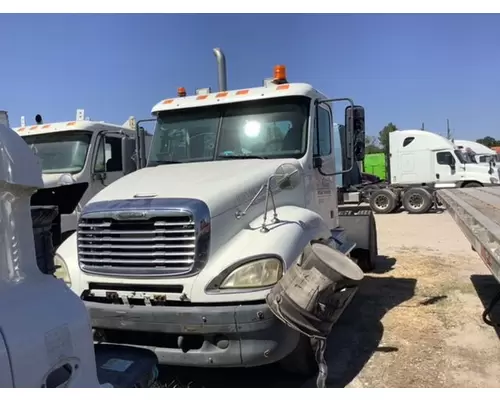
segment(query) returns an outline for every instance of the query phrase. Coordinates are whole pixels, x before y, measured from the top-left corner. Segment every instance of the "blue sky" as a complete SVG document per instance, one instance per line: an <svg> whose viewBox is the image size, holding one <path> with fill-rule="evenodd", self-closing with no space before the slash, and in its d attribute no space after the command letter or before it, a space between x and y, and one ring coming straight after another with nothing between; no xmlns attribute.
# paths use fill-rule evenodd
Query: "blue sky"
<svg viewBox="0 0 500 400"><path fill-rule="evenodd" d="M394 122L400 129L420 128L423 121L427 130L444 133L448 117L455 139L473 139L489 135L500 138L500 15L257 15L146 15L0 15L0 34L5 57L0 64L0 74L3 78L0 94L0 108L8 110L12 126L18 126L22 114L30 125L39 112L47 122L74 119L76 108L83 108L91 119L122 123L130 116L149 119L151 107L158 101L173 96L178 86L184 86L191 92L198 87L217 87L216 63L211 48L220 46L227 56L229 89L259 86L263 78L271 76L274 64L286 64L290 81L308 82L331 97L350 97L366 108L367 134L374 135L388 122ZM338 118L343 120L343 109L338 108Z"/></svg>

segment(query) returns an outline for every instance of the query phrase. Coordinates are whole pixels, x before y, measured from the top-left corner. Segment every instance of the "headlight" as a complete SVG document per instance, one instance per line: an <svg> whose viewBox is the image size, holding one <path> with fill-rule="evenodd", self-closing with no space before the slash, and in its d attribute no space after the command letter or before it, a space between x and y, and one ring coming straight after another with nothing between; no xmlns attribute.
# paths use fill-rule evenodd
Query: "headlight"
<svg viewBox="0 0 500 400"><path fill-rule="evenodd" d="M283 274L283 267L281 261L275 258L267 258L264 259L252 261L237 268L228 275L223 281L220 286L220 289L233 289L256 288L271 286L277 283Z"/></svg>
<svg viewBox="0 0 500 400"><path fill-rule="evenodd" d="M56 269L54 273L54 275L57 279L61 279L69 286L67 287L71 287L71 282L69 274L69 271L66 264L62 258L56 254L54 257L54 265Z"/></svg>

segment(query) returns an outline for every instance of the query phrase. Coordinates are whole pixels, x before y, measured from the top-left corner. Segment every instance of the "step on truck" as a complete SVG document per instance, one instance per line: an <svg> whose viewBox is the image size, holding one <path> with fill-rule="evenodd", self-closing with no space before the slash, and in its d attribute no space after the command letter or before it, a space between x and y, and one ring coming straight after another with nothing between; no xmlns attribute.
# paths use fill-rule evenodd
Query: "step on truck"
<svg viewBox="0 0 500 400"><path fill-rule="evenodd" d="M226 88L225 57L219 49L215 49L219 70L219 90L199 89L190 96L185 88L179 88L178 95L161 101L152 108L156 126L146 167L117 180L94 196L83 209L76 232L58 248L55 261L66 273L69 286L86 302L98 340L104 343L132 344L153 349L162 364L207 367L250 367L279 362L288 370L308 374L318 370L309 340L274 315L266 301L271 289L295 266L301 265L305 251L320 243L337 253L333 266L344 270L337 276L346 282L331 293L337 304L326 310L336 319L348 305L355 291L359 268L349 256L355 250L376 254L375 223L372 214L343 216L340 224L336 177L346 172L335 168L335 154L343 154L338 131L333 129L332 102L347 101L345 125L350 144L347 151L354 160L355 142L364 143L364 110L348 99L330 99L309 84L288 82L284 65L275 67L273 78L265 80L263 86L230 90ZM363 248L350 238L350 231L365 244ZM359 224L366 221L371 228L359 231ZM305 286L302 293L295 292L293 296L310 296ZM322 308L311 300L312 308Z"/></svg>
<svg viewBox="0 0 500 400"><path fill-rule="evenodd" d="M389 145L386 155L386 166L387 176L384 182L362 185L354 188L347 195L355 198L360 202L368 202L375 213L384 214L395 212L402 207L411 214L419 214L426 213L434 206L438 205L438 200L435 195L438 189L456 187L461 188L495 186L499 184L499 174L498 170L488 165L482 165L467 162L462 153L451 141L435 133L419 130L402 130L389 133Z"/></svg>
<svg viewBox="0 0 500 400"><path fill-rule="evenodd" d="M495 279L500 283L500 187L477 187L479 188L461 189L451 189L441 190L437 193L439 198L471 244L473 250L475 250L485 264L489 269ZM491 321L490 314L495 305L500 301L500 289L498 295L493 298L490 304L485 310L483 314L483 318L484 322L491 326L500 327L500 321Z"/></svg>
<svg viewBox="0 0 500 400"><path fill-rule="evenodd" d="M137 169L134 159L136 148L136 120L132 116L122 125L86 119L83 109L78 109L75 120L62 122L45 122L40 114L36 115L34 125L26 126L22 117L21 126L14 129L32 149L41 160L45 188L36 192L32 197L32 206L57 205L60 213L60 232L52 232L55 246L76 231L78 217L83 206L102 189L123 176ZM145 135L146 144L150 144L150 135Z"/></svg>

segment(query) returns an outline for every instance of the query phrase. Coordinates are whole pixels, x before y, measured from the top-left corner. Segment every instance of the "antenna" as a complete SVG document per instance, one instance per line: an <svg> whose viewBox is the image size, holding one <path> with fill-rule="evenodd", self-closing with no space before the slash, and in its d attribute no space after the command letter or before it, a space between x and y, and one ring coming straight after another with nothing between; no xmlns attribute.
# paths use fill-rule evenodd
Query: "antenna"
<svg viewBox="0 0 500 400"><path fill-rule="evenodd" d="M421 125L421 130L424 131L425 129L423 121Z"/></svg>
<svg viewBox="0 0 500 400"><path fill-rule="evenodd" d="M445 120L447 121L447 136L446 136L449 141L451 138L451 134L449 122L449 119Z"/></svg>

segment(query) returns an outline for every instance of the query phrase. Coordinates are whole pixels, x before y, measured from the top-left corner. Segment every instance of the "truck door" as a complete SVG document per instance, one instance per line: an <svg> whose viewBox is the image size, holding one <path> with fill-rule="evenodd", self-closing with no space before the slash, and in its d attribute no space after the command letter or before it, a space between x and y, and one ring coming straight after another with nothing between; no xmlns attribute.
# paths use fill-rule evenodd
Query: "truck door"
<svg viewBox="0 0 500 400"><path fill-rule="evenodd" d="M436 153L435 165L435 169L436 187L455 187L455 182L459 180L457 176L456 165L456 161L454 156L451 151L440 151Z"/></svg>
<svg viewBox="0 0 500 400"><path fill-rule="evenodd" d="M105 187L120 178L124 176L122 157L122 136L117 134L108 134L100 136L94 161L94 178L91 184L91 197L92 197Z"/></svg>
<svg viewBox="0 0 500 400"><path fill-rule="evenodd" d="M326 104L318 106L318 117L317 122L318 132L314 132L313 136L314 138L313 143L314 149L313 153L315 158L321 158L322 162L322 170L328 173L332 173L336 165L334 157L333 144L333 130L332 115L330 107ZM327 223L331 230L338 226L337 199L337 192L335 182L335 176L323 176L317 167L314 171L313 183L315 200L320 214Z"/></svg>

